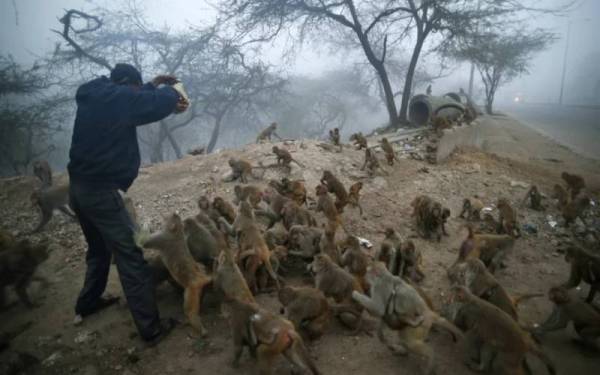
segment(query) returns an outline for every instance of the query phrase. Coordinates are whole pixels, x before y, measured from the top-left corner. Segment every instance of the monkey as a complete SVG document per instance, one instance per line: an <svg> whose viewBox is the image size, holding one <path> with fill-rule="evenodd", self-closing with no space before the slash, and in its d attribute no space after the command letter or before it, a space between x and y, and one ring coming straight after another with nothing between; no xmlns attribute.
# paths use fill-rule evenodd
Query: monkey
<svg viewBox="0 0 600 375"><path fill-rule="evenodd" d="M322 230L316 227L310 227L302 225L295 225L290 228L289 235L289 242L290 248L295 250L289 252L289 254L307 259L312 259L315 254L319 253L320 249L320 243L322 236Z"/></svg>
<svg viewBox="0 0 600 375"><path fill-rule="evenodd" d="M360 192L363 186L363 183L359 181L350 186L348 194L348 202L351 206L359 209L359 213L362 217L363 212L362 205L361 207L360 200Z"/></svg>
<svg viewBox="0 0 600 375"><path fill-rule="evenodd" d="M252 355L256 356L260 374L267 375L272 374L272 367L274 360L278 355L282 354L293 364L305 372L307 371L314 375L321 374L308 354L301 337L294 328L293 322L259 307L255 304L232 299L227 302L231 310L230 323L234 346L234 355L232 366L238 368L244 346L248 347Z"/></svg>
<svg viewBox="0 0 600 375"><path fill-rule="evenodd" d="M30 199L33 205L39 207L41 214L41 218L39 223L31 233L38 233L43 229L53 216L53 211L57 209L71 218L75 220L75 215L69 207L69 185L62 185L60 186L52 186L48 188L34 191L31 195Z"/></svg>
<svg viewBox="0 0 600 375"><path fill-rule="evenodd" d="M569 289L577 287L582 280L590 285L590 289L587 297L585 301L591 304L594 298L596 292L600 287L600 256L593 254L578 246L571 246L566 249L565 256L565 260L571 265L570 274L568 281L562 284L563 287Z"/></svg>
<svg viewBox="0 0 600 375"><path fill-rule="evenodd" d="M281 213L282 221L285 228L289 230L293 225L300 225L315 226L317 225L315 220L312 216L309 211L305 209L300 206L294 201L288 201L283 207Z"/></svg>
<svg viewBox="0 0 600 375"><path fill-rule="evenodd" d="M291 163L292 161L302 168L306 167L305 166L292 157L290 152L284 148L280 148L276 146L273 146L272 149L273 153L276 155L277 159L277 165L281 165L287 169L291 169Z"/></svg>
<svg viewBox="0 0 600 375"><path fill-rule="evenodd" d="M513 318L492 304L473 295L464 286L453 286L453 292L452 303L456 305L454 321L457 326L465 328L467 347L472 350L465 350L465 363L471 368L478 371L485 371L493 366L495 373L524 375L523 367L528 368L525 356L529 351L544 362L549 373L553 375L557 373L552 362L533 340L530 335L525 332ZM478 348L480 353L479 363L472 363L471 353L473 348Z"/></svg>
<svg viewBox="0 0 600 375"><path fill-rule="evenodd" d="M340 266L344 267L361 282L364 290L368 289L365 279L366 270L369 263L369 259L366 253L361 250L360 243L357 237L353 236L347 236L345 240L340 261Z"/></svg>
<svg viewBox="0 0 600 375"><path fill-rule="evenodd" d="M501 234L505 233L515 237L521 237L521 232L517 220L517 216L516 212L512 207L509 202L506 198L499 198L497 203L497 207L499 212L499 219L498 217L499 226L497 232Z"/></svg>
<svg viewBox="0 0 600 375"><path fill-rule="evenodd" d="M274 224L282 219L281 215L284 207L291 199L278 193L276 189L270 189L264 193L262 198L268 205L268 210L258 209L254 212L259 216L266 217L269 221L268 228L271 228Z"/></svg>
<svg viewBox="0 0 600 375"><path fill-rule="evenodd" d="M221 197L218 196L213 199L212 208L229 223L231 224L235 221L236 215L235 210L232 205Z"/></svg>
<svg viewBox="0 0 600 375"><path fill-rule="evenodd" d="M426 89L426 95L431 95L432 91L432 89L431 84L429 84Z"/></svg>
<svg viewBox="0 0 600 375"><path fill-rule="evenodd" d="M264 235L265 241L270 250L274 250L276 246L287 246L290 238L290 234L287 229L283 225L283 223L279 222L272 227L265 231Z"/></svg>
<svg viewBox="0 0 600 375"><path fill-rule="evenodd" d="M440 203L427 196L422 195L415 198L411 203L413 210L412 216L415 217L418 232L420 236L427 239L431 237L431 232L435 233L437 241L440 242L443 234L447 234L444 227L445 221L449 215L449 210L443 208Z"/></svg>
<svg viewBox="0 0 600 375"><path fill-rule="evenodd" d="M523 202L524 204L528 199L530 208L537 211L541 211L545 209L542 204L542 196L539 191L536 185L532 185L531 187L526 194L524 199Z"/></svg>
<svg viewBox="0 0 600 375"><path fill-rule="evenodd" d="M290 180L284 177L279 181L273 180L269 181L269 186L275 189L279 194L287 197L295 201L299 205L307 205L307 194L306 189L303 182L299 180Z"/></svg>
<svg viewBox="0 0 600 375"><path fill-rule="evenodd" d="M393 166L394 164L394 160L398 160L398 159L394 150L387 138L383 137L380 141L381 147L385 154L388 165Z"/></svg>
<svg viewBox="0 0 600 375"><path fill-rule="evenodd" d="M199 315L202 296L204 289L213 280L206 273L204 266L196 262L190 253L186 243L183 224L181 219L178 214L173 213L165 217L163 225L163 229L153 234L144 242L143 247L159 250L160 256L164 264L173 278L180 286L184 288L184 299L183 308L189 323L192 327L195 333L205 337L207 332L203 325Z"/></svg>
<svg viewBox="0 0 600 375"><path fill-rule="evenodd" d="M230 158L228 163L232 170L232 173L230 177L225 180L229 182L239 180L243 183L248 183L248 177L251 176L256 178L253 174L253 170L260 168L265 169L265 167L261 166L257 167L253 167L251 163L244 159L240 159Z"/></svg>
<svg viewBox="0 0 600 375"><path fill-rule="evenodd" d="M341 151L340 135L339 128L337 128L337 127L329 131L329 139L335 146L339 146Z"/></svg>
<svg viewBox="0 0 600 375"><path fill-rule="evenodd" d="M206 227L193 218L186 218L183 223L184 232L188 249L194 260L203 264L207 267L212 270L214 262L220 250L217 246L217 241Z"/></svg>
<svg viewBox="0 0 600 375"><path fill-rule="evenodd" d="M413 241L408 240L401 246L400 250L395 253L396 258L392 259L393 269L397 270L397 275L406 279L411 280L417 283L421 282L426 277L422 269L422 254L415 246Z"/></svg>
<svg viewBox="0 0 600 375"><path fill-rule="evenodd" d="M471 198L465 198L463 202L463 207L461 212L458 217L465 218L465 213L467 221L476 220L480 220L481 218L480 214L482 209L484 208L484 204L476 196Z"/></svg>
<svg viewBox="0 0 600 375"><path fill-rule="evenodd" d="M479 225L478 231L481 233L496 233L499 224L495 218L491 213L484 213L482 219L482 220Z"/></svg>
<svg viewBox="0 0 600 375"><path fill-rule="evenodd" d="M281 289L278 294L279 300L283 306L287 318L293 323L296 330L300 333L304 340L314 340L320 338L324 333L328 327L330 322L331 312L328 301L322 291L316 289L311 287L296 287L286 286Z"/></svg>
<svg viewBox="0 0 600 375"><path fill-rule="evenodd" d="M566 182L568 186L567 190L571 192L570 196L573 201L581 190L586 187L584 178L579 175L569 173L565 171L561 173L561 178Z"/></svg>
<svg viewBox="0 0 600 375"><path fill-rule="evenodd" d="M235 299L253 304L255 301L254 297L242 273L237 264L231 248L227 245L222 248L217 259L214 274L214 287L225 296L225 299Z"/></svg>
<svg viewBox="0 0 600 375"><path fill-rule="evenodd" d="M240 201L244 200L248 200L251 205L255 210L258 206L262 199L263 193L257 186L251 185L242 186L240 185L235 185L234 190L235 197L233 201L235 205L239 205Z"/></svg>
<svg viewBox="0 0 600 375"><path fill-rule="evenodd" d="M581 343L586 347L597 350L596 340L600 337L600 312L591 305L580 300L575 296L570 295L568 291L563 287L552 287L549 291L549 300L554 303L554 308L549 317L540 325L531 331L538 337L541 337L544 333L566 328L569 322L573 322L574 329L581 339Z"/></svg>
<svg viewBox="0 0 600 375"><path fill-rule="evenodd" d="M347 231L343 225L340 214L339 214L335 204L329 195L326 186L322 185L318 185L315 190L316 190L317 199L317 203L316 212L322 212L328 220L328 226L335 232L340 225L346 233Z"/></svg>
<svg viewBox="0 0 600 375"><path fill-rule="evenodd" d="M329 256L325 254L318 254L313 257L313 262L309 265L309 269L315 274L315 287L319 290L323 292L325 296L333 298L336 303L343 304L346 308L337 310L337 316L344 325L357 331L361 328L362 320L362 307L352 300L352 292L355 291L362 293L363 289L359 281L351 274L333 262Z"/></svg>
<svg viewBox="0 0 600 375"><path fill-rule="evenodd" d="M38 306L32 303L27 292L27 288L32 281L37 281L48 286L47 280L42 277L34 274L38 267L47 260L49 256L48 245L47 240L34 245L29 240L25 239L14 243L7 250L0 252L0 308L4 307L5 301L5 297L4 288L12 284L20 301L28 308L32 308Z"/></svg>
<svg viewBox="0 0 600 375"><path fill-rule="evenodd" d="M506 290L486 268L483 262L475 258L471 258L465 262L457 265L456 280L457 283L464 286L474 295L490 303L506 313L518 322L517 308L520 302L526 299L543 296L543 294L525 294L515 298L511 297Z"/></svg>
<svg viewBox="0 0 600 375"><path fill-rule="evenodd" d="M209 199L206 195L203 195L198 198L197 205L200 211L212 220L213 224L218 226L221 215L214 207L211 203ZM207 225L200 220L199 220L200 224Z"/></svg>
<svg viewBox="0 0 600 375"><path fill-rule="evenodd" d="M261 266L265 267L270 277L274 280L278 291L280 288L279 280L271 264L271 253L257 225L255 217L251 205L246 201L241 201L238 214L232 226L231 226L222 218L221 223L231 232L236 233L240 252L239 259L240 263L243 264L244 274L251 291L258 292L258 285L256 279L257 272Z"/></svg>
<svg viewBox="0 0 600 375"><path fill-rule="evenodd" d="M485 234L474 234L471 227L467 225L468 231L468 236L462 243L460 248L458 257L451 269L457 264L472 258L478 258L483 262L492 274L501 266L508 253L512 251L515 241L514 237L507 235Z"/></svg>
<svg viewBox="0 0 600 375"><path fill-rule="evenodd" d="M565 221L565 226L568 227L572 223L579 217L581 218L584 211L589 207L590 203L590 199L585 196L580 196L570 201L569 203L562 207L561 213Z"/></svg>
<svg viewBox="0 0 600 375"><path fill-rule="evenodd" d="M403 258L397 254L402 251L402 240L393 228L387 227L384 232L385 237L374 257L375 261L383 262L391 273L394 275L398 275L400 271L398 267L398 260Z"/></svg>
<svg viewBox="0 0 600 375"><path fill-rule="evenodd" d="M257 137L256 142L256 143L260 143L262 141L269 140L270 143L271 141L271 137L274 136L281 140L281 138L276 132L276 130L278 125L275 121L268 126L268 127L261 131Z"/></svg>
<svg viewBox="0 0 600 375"><path fill-rule="evenodd" d="M345 188L343 184L328 170L324 170L321 178L320 182L327 187L329 193L335 194L336 198L335 205L339 213L342 213L344 208L348 202L348 193Z"/></svg>
<svg viewBox="0 0 600 375"><path fill-rule="evenodd" d="M377 261L368 266L366 277L370 286L369 295L356 291L352 292L352 299L361 305L371 314L380 319L378 334L380 341L393 351L403 354L409 352L425 357L427 362L425 373L431 375L434 371L434 352L425 342L433 325L442 327L450 332L456 340L457 337L462 338L463 334L452 324L429 308L426 302L415 288L400 278L392 275L383 263ZM384 324L399 333L400 345L394 345L388 342L383 333Z"/></svg>
<svg viewBox="0 0 600 375"><path fill-rule="evenodd" d="M42 183L41 189L45 189L51 187L53 183L52 178L52 172L51 168L49 164L46 160L38 160L33 163L33 172L35 176L39 178Z"/></svg>
<svg viewBox="0 0 600 375"><path fill-rule="evenodd" d="M362 167L360 169L362 172L366 167L370 176L374 175L377 171L381 171L381 173L387 176L389 174L380 164L374 152L371 149L367 148L365 150L365 160Z"/></svg>
<svg viewBox="0 0 600 375"><path fill-rule="evenodd" d="M451 124L448 120L447 118L439 116L434 116L431 121L433 129L439 134L445 129L447 129L451 128Z"/></svg>
<svg viewBox="0 0 600 375"><path fill-rule="evenodd" d="M340 252L337 244L335 240L335 232L330 228L325 228L321 236L319 243L319 247L320 253L328 255L335 264L340 264Z"/></svg>
<svg viewBox="0 0 600 375"><path fill-rule="evenodd" d="M477 118L477 114L475 110L470 106L468 105L465 109L465 111L463 115L463 121L468 125L469 125Z"/></svg>
<svg viewBox="0 0 600 375"><path fill-rule="evenodd" d="M558 200L558 208L560 209L569 203L569 196L567 192L561 185L555 184L553 188L553 193L552 198L554 198Z"/></svg>
<svg viewBox="0 0 600 375"><path fill-rule="evenodd" d="M367 141L367 140L362 133L363 132L357 132L359 133L355 133L350 136L350 141L355 143L353 144L358 147L357 150L366 149L368 148Z"/></svg>

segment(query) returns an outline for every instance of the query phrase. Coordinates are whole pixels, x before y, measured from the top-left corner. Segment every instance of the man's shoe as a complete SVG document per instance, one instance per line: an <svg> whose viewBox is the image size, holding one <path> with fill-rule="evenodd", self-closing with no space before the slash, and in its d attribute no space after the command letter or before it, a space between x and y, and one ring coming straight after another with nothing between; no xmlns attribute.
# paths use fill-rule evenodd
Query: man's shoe
<svg viewBox="0 0 600 375"><path fill-rule="evenodd" d="M150 348L155 346L170 333L177 324L177 321L171 318L166 319L161 319L160 324L159 332L152 337L146 341L146 346Z"/></svg>

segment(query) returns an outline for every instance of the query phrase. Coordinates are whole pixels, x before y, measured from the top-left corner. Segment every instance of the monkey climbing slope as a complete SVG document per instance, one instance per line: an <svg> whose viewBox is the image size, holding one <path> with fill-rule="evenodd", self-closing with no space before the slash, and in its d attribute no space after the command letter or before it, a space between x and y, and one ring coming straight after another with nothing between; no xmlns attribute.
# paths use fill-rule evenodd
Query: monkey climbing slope
<svg viewBox="0 0 600 375"><path fill-rule="evenodd" d="M357 181L363 182L361 201L364 213L347 205L341 217L348 231L374 244L371 253L380 247L385 227L393 227L403 239L411 239L422 253L425 278L421 285L438 310L445 304L449 289L445 270L457 258L457 249L465 236L465 221L457 217L465 197L476 195L496 216L495 204L499 197L507 197L517 210L519 222L536 231L524 231L507 260L507 268L497 271L496 276L509 292L515 294L546 292L547 287L567 281L568 269L560 250L575 240L597 242L599 215L597 205L571 228L562 228L559 213L551 199L545 198L546 211L533 211L520 204L528 188L533 183L548 197L554 184L561 182L557 172L533 160L513 160L472 149L456 152L445 162L431 164L426 160L426 148L431 140L420 134L415 134L395 145L400 160L390 167L386 164L381 150L374 149L388 175L370 175L360 170L365 154L348 145L339 152L310 139L276 144L287 149L305 168L292 164L291 172L275 166L271 143L251 144L236 150L225 150L209 155L188 156L181 160L144 167L130 192L141 226L150 231L159 229L165 215L174 212L185 218L195 214L197 198L203 194L232 199L235 182L224 182L230 171L228 161L231 157L248 159L256 169L250 183L266 189L268 180L286 177L304 180L309 196L309 206L324 170L330 170L347 187ZM48 260L37 271L51 280L48 288L33 282L29 289L30 297L41 306L30 311L19 303L0 314L0 333L31 321L33 325L11 341L11 349L0 353L0 363L17 362L14 352L25 352L37 358L19 365L31 365L28 374L182 374L190 372L201 374L251 374L257 369L249 356L243 355L241 370L229 366L232 344L227 322L211 301L209 292L201 313L209 338L198 340L189 338L187 327L178 328L155 349L145 349L138 338L124 302L88 319L80 326L72 326L73 304L85 275L85 241L76 223L57 212L42 233L28 236L39 219L28 198L37 183L31 176L0 180L0 226L19 238L29 237L34 242L49 239L52 251ZM322 338L310 344L311 354L323 374L415 374L423 366L417 358L393 356L374 336L349 334L335 322ZM410 202L420 194L430 195L452 211L445 236L438 242L419 238L414 230ZM587 357L569 342L569 332L558 332L543 347L555 362L559 373L598 373L600 359ZM436 353L436 366L446 374L471 374L461 362L460 346L452 344L447 334L434 333L429 341ZM156 290L161 314L184 320L180 296L167 283ZM526 324L540 322L550 312L551 304L546 298L535 298L519 306L519 319ZM275 312L281 309L274 292L256 296L261 306ZM116 269L112 268L106 292L123 296ZM285 281L293 285L309 285L312 279L302 271ZM599 171L566 162L562 166L590 176ZM289 367L285 361L276 361L274 373L289 373ZM537 361L531 361L534 373L544 373ZM7 288L9 303L17 300L12 289ZM324 221L322 213L312 212L321 225ZM548 215L559 222L555 227L548 225ZM367 317L367 327L374 328L377 322ZM592 198L597 203L597 191L592 183ZM64 183L67 179L61 174L55 183Z"/></svg>

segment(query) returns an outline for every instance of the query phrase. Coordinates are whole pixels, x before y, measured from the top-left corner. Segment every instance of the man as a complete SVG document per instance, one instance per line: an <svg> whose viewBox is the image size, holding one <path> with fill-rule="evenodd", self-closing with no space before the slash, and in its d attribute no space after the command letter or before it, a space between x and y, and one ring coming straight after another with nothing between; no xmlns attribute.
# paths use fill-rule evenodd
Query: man
<svg viewBox="0 0 600 375"><path fill-rule="evenodd" d="M79 87L76 94L77 111L73 132L68 169L70 180L70 200L88 244L88 251L86 257L87 269L84 284L77 301L75 324L80 323L83 318L117 302L119 298L103 298L110 268L111 256L114 257L125 296L134 321L142 339L154 345L170 332L174 325L173 320L160 320L155 298L152 276L141 250L134 242L134 225L125 208L118 190L127 191L138 174L140 159L136 127L158 121L175 112L184 112L188 104L184 93L171 87L178 81L172 76L159 76L143 86L141 74L132 66L127 64L117 64L110 74L110 79L104 76L86 83Z"/></svg>

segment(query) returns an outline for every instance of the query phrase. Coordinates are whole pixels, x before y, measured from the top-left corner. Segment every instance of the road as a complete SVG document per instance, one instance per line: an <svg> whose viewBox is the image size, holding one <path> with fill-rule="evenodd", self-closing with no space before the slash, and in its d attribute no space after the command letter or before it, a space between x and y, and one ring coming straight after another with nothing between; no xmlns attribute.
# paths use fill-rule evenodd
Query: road
<svg viewBox="0 0 600 375"><path fill-rule="evenodd" d="M600 161L600 108L569 106L563 106L548 104L534 104L522 103L517 105L505 106L499 106L498 110L505 113L563 145L582 155L595 159Z"/></svg>

